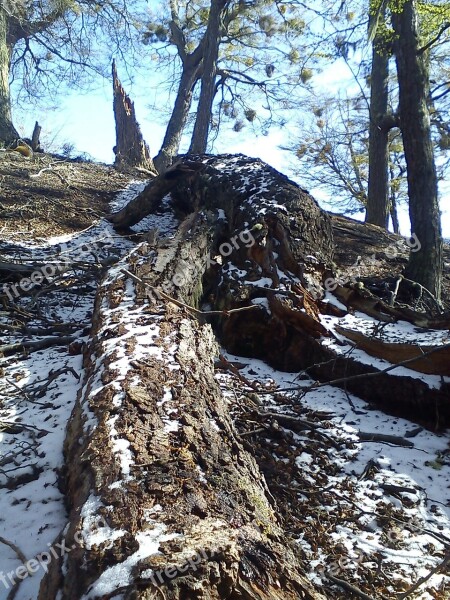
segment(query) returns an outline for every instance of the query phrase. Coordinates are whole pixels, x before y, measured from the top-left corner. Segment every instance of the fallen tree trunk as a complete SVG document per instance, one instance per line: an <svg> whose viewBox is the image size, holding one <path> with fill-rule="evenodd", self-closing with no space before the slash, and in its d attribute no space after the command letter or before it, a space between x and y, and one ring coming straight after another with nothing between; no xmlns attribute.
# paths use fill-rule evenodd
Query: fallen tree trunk
<svg viewBox="0 0 450 600"><path fill-rule="evenodd" d="M63 481L70 512L70 523L61 536L70 551L59 561L53 561L41 587L39 600L71 600L122 597L126 599L242 598L246 600L317 599L324 598L303 575L301 550L290 543L276 512L276 503L247 444L236 434L227 405L214 379L214 359L218 349L208 319L227 348L238 354L262 358L274 366L293 371L305 370L319 381L331 380L366 399L383 403L388 411L415 411L423 420L444 426L450 419L446 390L406 375L399 377L339 352L339 340L324 318L323 279L329 273L333 244L330 221L309 194L260 161L240 156L194 157L174 168L170 200L163 205L182 219L176 236L161 246L142 244L126 259L111 269L98 293L91 337L84 354L85 382L70 421L65 444L66 471ZM114 222L125 226L149 213L148 195L154 192L151 205L161 202L172 176L167 174L152 183Z"/></svg>
<svg viewBox="0 0 450 600"><path fill-rule="evenodd" d="M304 578L298 556L289 545L276 514L272 498L254 459L245 451L233 427L226 404L215 382L213 360L218 351L211 329L171 302L157 300L149 306L144 300L148 291L115 267L99 292L91 340L85 352L86 380L70 422L65 444L66 467L65 488L70 510L70 523L64 537L67 548L72 548L61 563L53 562L41 588L39 600L124 597L146 599L162 597L181 600L189 598L298 599L320 600L324 597ZM123 266L155 287L163 286L184 301L195 306L212 244L214 228L207 222L189 220L176 246L153 253L143 244ZM176 287L172 281L188 258L197 273Z"/></svg>

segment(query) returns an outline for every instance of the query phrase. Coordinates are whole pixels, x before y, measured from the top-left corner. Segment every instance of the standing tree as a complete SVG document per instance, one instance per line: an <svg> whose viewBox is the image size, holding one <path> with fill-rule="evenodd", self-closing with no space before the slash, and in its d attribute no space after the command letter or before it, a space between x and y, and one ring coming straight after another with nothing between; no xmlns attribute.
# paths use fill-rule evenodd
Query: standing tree
<svg viewBox="0 0 450 600"><path fill-rule="evenodd" d="M442 238L438 197L437 179L430 125L430 116L427 103L429 92L429 73L426 55L428 48L420 46L417 7L415 0L405 0L400 7L391 8L391 17L395 35L394 43L399 89L399 114L406 162L411 226L411 232L417 236L421 245L421 252L411 253L406 273L409 278L424 286L438 299L440 298L442 277Z"/></svg>
<svg viewBox="0 0 450 600"><path fill-rule="evenodd" d="M229 4L228 0L211 0L207 29L205 33L205 45L200 96L197 108L197 113L189 152L198 154L206 152L210 127L214 99L216 92L216 84L217 66L219 55L219 48L222 35L222 24L221 13L228 3Z"/></svg>
<svg viewBox="0 0 450 600"><path fill-rule="evenodd" d="M257 118L258 112L266 111L271 121L277 108L293 106L293 91L306 84L313 72L306 68L306 61L315 56L314 52L309 52L305 60L300 59L302 47L300 40L308 26L304 18L305 8L294 3L280 0L274 3L263 0L252 2L216 0L211 1L201 0L190 2L171 0L170 5L170 16L164 19L155 17L148 25L143 39L148 43L166 43L167 56L173 61L172 46L175 46L181 68L175 102L161 149L154 160L157 170L162 171L169 165L179 149L183 133L187 124L196 84L202 81L191 146L193 152L205 152L212 120L214 106L217 110L219 125L223 115L237 119L239 110L243 110L246 119L251 123ZM214 104L217 94L221 99Z"/></svg>
<svg viewBox="0 0 450 600"><path fill-rule="evenodd" d="M388 119L389 93L389 53L386 42L386 30L378 25L374 32L370 81L371 94L370 99L369 152L368 196L367 201L366 222L380 226L387 229L389 212L389 196L388 192L389 178L389 130L393 125L393 119ZM384 25L386 14L386 1L384 0L380 8L379 18ZM369 22L369 32L373 25L374 15L371 15Z"/></svg>

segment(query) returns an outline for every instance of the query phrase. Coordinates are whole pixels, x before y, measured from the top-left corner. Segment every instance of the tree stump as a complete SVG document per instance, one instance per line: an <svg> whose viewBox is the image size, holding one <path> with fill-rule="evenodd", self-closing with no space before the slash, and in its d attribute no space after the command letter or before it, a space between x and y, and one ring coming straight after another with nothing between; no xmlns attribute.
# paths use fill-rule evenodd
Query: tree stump
<svg viewBox="0 0 450 600"><path fill-rule="evenodd" d="M135 111L134 104L126 93L118 77L115 61L113 61L112 66L113 88L113 104L116 130L115 163L117 169L126 171L132 168L144 169L155 174L155 169L150 154L149 148L143 138L140 127L137 121Z"/></svg>

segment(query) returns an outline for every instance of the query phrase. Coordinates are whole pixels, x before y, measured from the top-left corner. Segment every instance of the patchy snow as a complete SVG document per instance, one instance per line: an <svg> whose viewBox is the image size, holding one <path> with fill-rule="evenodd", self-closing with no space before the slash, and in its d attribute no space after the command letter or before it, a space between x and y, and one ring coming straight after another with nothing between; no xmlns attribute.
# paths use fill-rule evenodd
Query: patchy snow
<svg viewBox="0 0 450 600"><path fill-rule="evenodd" d="M439 564L450 545L450 437L448 432L438 434L418 428L407 420L388 416L342 390L327 386L309 390L312 381L274 370L260 361L225 354L226 359L242 363L241 375L260 386L259 402L268 411L288 412L290 403L327 416L319 430L337 443L317 452L309 437L293 433L294 465L303 479L321 488L327 487L328 501L320 508L333 525L321 534L329 543L320 545L315 538L322 515L308 514L296 541L309 567L308 578L319 584L325 583L325 569L345 578L349 571L361 578L363 572L383 569L392 579L411 585ZM78 393L87 398L85 406L86 428L98 425L87 404L103 389L102 376L106 359L117 374L113 382L115 408L120 411L123 400L121 385L128 371L129 359L125 354L123 341L134 340L133 360L148 360L149 356L165 362L168 370L177 368L174 359L178 341L169 338L158 344L160 316L134 307L134 285L127 277L124 295L113 309L104 302L100 308L104 324L101 332L104 353L91 380L83 384L82 355L69 353L66 345L30 352L26 359L18 355L0 358L1 378L0 485L2 489L0 528L0 600L6 600L16 579L15 570L27 561L47 552L59 553L53 542L67 524L67 515L58 483L65 429ZM23 241L23 247L6 241L0 245L4 259L27 255L32 260L42 260L42 265L61 266L55 274L66 283L72 283L75 274L85 273L83 264L116 264L109 269L108 282L113 277L126 278L121 272L135 246L116 234L108 223L101 222L78 234L53 238L45 244ZM44 330L51 323L71 324L77 342L86 342L97 285L95 279L86 277L82 285L60 286L46 293L42 303L39 294L21 296L19 287L10 291L24 311L30 303L38 303L42 315L26 325ZM147 513L149 528L135 534L140 548L123 562L106 570L84 596L85 600L108 594L130 582L132 569L141 559L158 553L161 542L177 537L151 519L162 507L156 506ZM113 530L99 515L112 509L91 495L81 508L83 544L90 546L112 542L125 534L124 530ZM448 331L425 332L405 323L383 326L383 340L436 344L448 341ZM116 429L117 415L108 418L111 445L121 464L120 478L110 485L117 488L130 478L134 458L127 440L121 438ZM374 321L360 313L343 317L323 317L323 324L332 329L337 323L368 334L375 332ZM172 235L176 227L175 217L156 213L134 228L135 232L154 230L163 237ZM26 577L16 591L15 600L35 600L45 571L41 566ZM164 410L164 431L167 436L177 432L180 425L175 417L170 386L165 388L158 404ZM402 447L383 442L360 442L358 432L387 434L411 440L411 447ZM344 344L329 340L335 351L351 353L360 360L384 368L390 363L369 357L337 336ZM416 594L416 600L438 598L425 590L450 584L447 573L436 573ZM393 372L424 380L431 386L440 386L442 378L422 374L399 366ZM116 199L116 211L142 190L144 183L134 183ZM228 375L217 376L226 396L234 401L237 383ZM273 387L299 390L286 393L286 407L280 407L278 398L266 392ZM23 341L24 333L2 333L2 344ZM239 172L238 156L214 167ZM253 192L270 189L261 165L256 163L252 168L261 171L261 187ZM299 490L296 505L307 507L311 497ZM274 200L266 199L259 212L280 207ZM272 287L272 280L263 278L248 285ZM245 278L248 273L228 264L235 277ZM325 299L345 309L330 293ZM197 466L200 483L206 479L202 469ZM266 300L255 298L252 303L266 306ZM249 185L249 179L242 177L242 189ZM339 559L329 553L340 547ZM211 418L211 426L218 430L218 424ZM0 324L9 325L0 314Z"/></svg>
<svg viewBox="0 0 450 600"><path fill-rule="evenodd" d="M132 568L143 559L155 554L159 554L159 545L163 542L171 540L180 537L176 534L164 534L165 528L163 525L155 523L153 529L140 532L135 536L139 544L139 549L121 563L112 566L106 569L101 575L90 587L86 594L82 596L81 600L93 600L104 596L113 592L117 589L129 585L132 581Z"/></svg>
<svg viewBox="0 0 450 600"><path fill-rule="evenodd" d="M0 600L6 600L17 578L14 571L26 562L48 551L54 559L62 552L53 542L66 525L67 517L63 495L58 488L59 469L63 463L62 451L66 426L83 382L82 355L68 353L68 344L30 352L26 358L18 354L0 359L1 376L0 381L0 484L2 491L0 528ZM27 327L42 328L42 336L33 335L33 340L49 337L44 331L55 323L70 324L70 334L79 343L86 342L93 309L97 283L84 266L98 263L110 266L109 277L117 276L135 244L116 234L108 222L100 221L84 231L43 241L23 240L21 244L3 240L0 244L4 260L28 257L30 261L42 261L43 285L61 283L43 295L39 287L24 295L19 285L9 291L16 304L23 310L39 308L41 317L27 323ZM137 341L133 359L138 360L152 355L163 360L161 349L154 342L159 336L158 316L154 314L151 323L142 326L142 309L132 310L134 287L128 278L123 303L114 309L109 309L109 317L103 329L104 357L112 358L118 377L111 384L117 391L113 402L119 410L122 402L120 383L127 373L128 360L124 353L122 342L132 337ZM113 530L98 516L101 505L91 496L82 508L84 527L82 533L84 545L92 545L111 541L123 535L123 531ZM140 548L122 567L125 574L140 558L158 551L158 541L169 538L155 526L152 531L137 534ZM133 457L127 441L119 437L115 428L116 416L108 420L113 451L119 456L123 480L129 478ZM36 600L45 565L39 565L37 569L31 569L16 591L15 600ZM135 231L154 227L161 236L172 236L177 224L173 216L156 214ZM102 381L103 363L98 359L96 377L84 384L83 393L92 398L104 387ZM136 182L117 196L114 208L118 209L143 189L145 183ZM26 335L2 328L1 344L10 344L28 339ZM120 580L119 565L116 571L108 573L96 583L96 589L110 589L112 578ZM86 406L87 427L96 427L96 420ZM167 416L166 425L168 431L177 431L176 422ZM83 283L74 285L75 276L83 276ZM0 315L0 324L11 324ZM116 335L119 322L122 326L121 334ZM125 261L111 267L122 256ZM120 487L121 481L113 483L111 487ZM168 351L173 357L173 344Z"/></svg>
<svg viewBox="0 0 450 600"><path fill-rule="evenodd" d="M309 567L308 577L317 585L330 584L325 575L326 571L345 580L351 574L360 578L364 572L374 572L381 568L393 580L402 581L406 589L442 562L450 544L450 432L434 433L403 419L387 415L340 389L328 386L313 389L313 380L273 369L263 362L221 352L226 359L240 365L241 382L229 374L219 373L217 377L226 397L233 403L246 379L261 389L298 390L284 393L287 404L281 406L271 393L258 393L261 410L291 414L288 407L294 405L324 416L322 432L337 442L337 449L332 443L326 452L329 467L324 471L323 452L317 454L312 440L295 433L293 438L301 448L294 460L302 479L318 489L326 488L329 502L321 507L334 527L320 525L320 518L310 511L297 541ZM445 583L447 592L450 585L448 570L432 576L413 596L417 600L448 597L443 591L430 594L427 590L440 590ZM411 447L401 447L385 442L359 442L358 431L397 436L411 440ZM299 489L297 503L307 506L311 499ZM328 470L337 472L323 481L323 474ZM325 541L322 545L318 541L318 532Z"/></svg>
<svg viewBox="0 0 450 600"><path fill-rule="evenodd" d="M323 340L323 344L338 354L353 358L361 363L373 366L381 370L389 368L393 365L386 360L374 357L355 347L354 343L336 330L336 326L361 333L367 337L371 337L390 343L412 343L419 345L439 346L450 342L450 335L448 330L425 330L404 321L399 321L395 323L381 323L363 313L357 311L353 314L347 314L342 317L326 315L321 315L321 322L329 330L333 332L334 338ZM392 376L407 376L424 382L431 388L440 389L443 382L450 382L450 377L426 374L400 365L389 371ZM332 300L332 295L328 293L326 299L342 309L342 306L337 300Z"/></svg>

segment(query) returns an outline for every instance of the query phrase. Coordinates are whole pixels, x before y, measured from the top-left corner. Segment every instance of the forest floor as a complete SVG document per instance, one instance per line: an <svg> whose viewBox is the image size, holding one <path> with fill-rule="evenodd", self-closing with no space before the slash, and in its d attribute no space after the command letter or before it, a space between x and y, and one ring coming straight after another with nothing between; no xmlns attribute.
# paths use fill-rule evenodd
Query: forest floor
<svg viewBox="0 0 450 600"><path fill-rule="evenodd" d="M450 433L434 433L406 420L387 415L344 391L327 385L315 390L307 376L276 371L261 362L224 353L217 363L217 376L244 444L255 455L280 512L280 520L290 538L295 541L307 575L326 597L340 599L358 597L358 588L373 598L443 600L449 597L450 503ZM59 488L65 427L83 382L82 343L88 336L97 287L107 268L134 247L136 237L119 236L102 217L128 202L145 184L118 173L111 166L77 162L42 154L33 161L9 154L0 159L0 249L3 260L66 266L33 292L12 291L14 312L8 298L0 317L0 456L0 600L36 600L43 568L21 580L14 576L15 568L50 549L67 522L63 493ZM344 217L333 217L337 264L343 277L395 276L405 264L408 255L398 237ZM138 236L157 226L162 236L173 234L175 224L166 214L154 215L134 228ZM444 305L450 309L450 248L445 249ZM360 432L393 435L394 442L361 439ZM11 345L31 342L27 352L19 353ZM310 429L298 430L298 419L310 424ZM301 383L303 391L280 392ZM256 415L265 414L263 422Z"/></svg>

